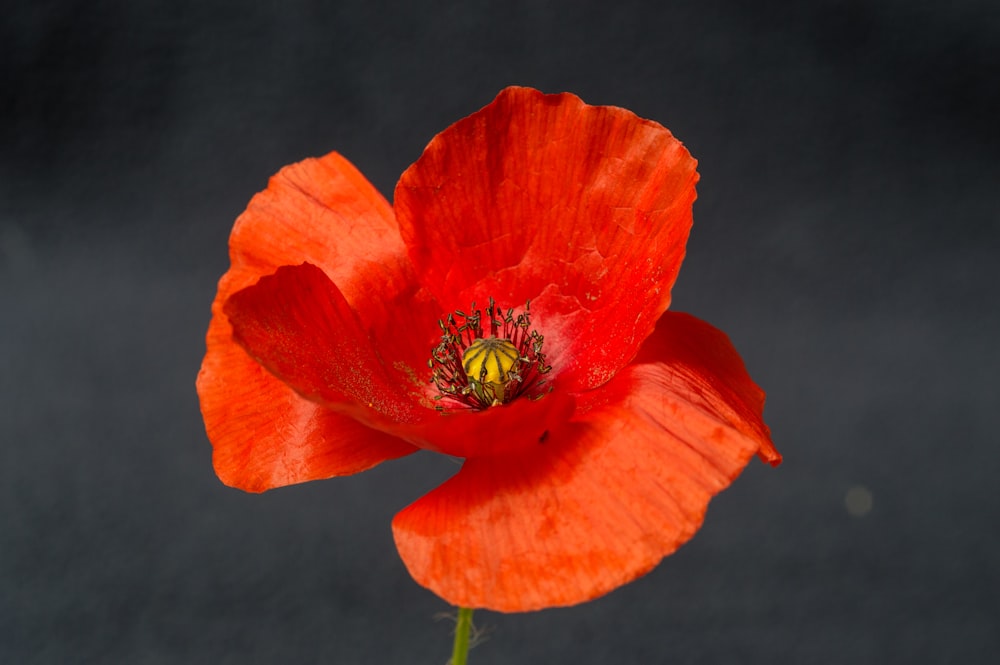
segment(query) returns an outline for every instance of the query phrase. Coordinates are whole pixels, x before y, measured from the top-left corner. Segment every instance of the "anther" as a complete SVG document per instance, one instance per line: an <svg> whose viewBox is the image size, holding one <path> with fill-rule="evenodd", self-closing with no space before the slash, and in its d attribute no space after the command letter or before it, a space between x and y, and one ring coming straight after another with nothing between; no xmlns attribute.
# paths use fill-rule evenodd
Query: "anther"
<svg viewBox="0 0 1000 665"><path fill-rule="evenodd" d="M442 332L441 342L432 352L430 361L431 379L440 393L435 399L451 401L453 407L466 407L478 410L501 405L523 396L536 400L550 391L543 376L551 370L542 352L543 336L531 328L527 303L524 312L515 317L513 308L504 311L497 307L491 297L485 315L473 304L469 313L458 310L438 322ZM483 328L483 322L488 322L488 334Z"/></svg>

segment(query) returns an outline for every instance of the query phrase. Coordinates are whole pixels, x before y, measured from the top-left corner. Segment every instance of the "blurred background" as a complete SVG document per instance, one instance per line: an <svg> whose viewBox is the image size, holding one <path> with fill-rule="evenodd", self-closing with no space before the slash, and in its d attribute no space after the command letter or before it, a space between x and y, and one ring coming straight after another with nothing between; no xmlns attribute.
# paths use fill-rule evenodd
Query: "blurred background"
<svg viewBox="0 0 1000 665"><path fill-rule="evenodd" d="M386 195L435 132L486 104L508 83L576 93L589 103L623 106L670 127L700 161L701 181L687 260L674 291L674 306L727 330L769 398L766 416L786 463L775 471L757 462L711 505L703 531L649 575L588 605L524 615L476 614L490 639L471 654L471 663L986 663L1000 650L998 373L1000 18L997 2L873 1L789 3L704 2L344 2L90 1L15 2L0 23L0 663L444 663L451 649L447 605L411 581L391 544L390 518L458 468L449 460L422 454L352 477L250 495L223 486L214 475L194 388L216 281L228 267L227 238L233 219L283 164L340 150Z"/></svg>

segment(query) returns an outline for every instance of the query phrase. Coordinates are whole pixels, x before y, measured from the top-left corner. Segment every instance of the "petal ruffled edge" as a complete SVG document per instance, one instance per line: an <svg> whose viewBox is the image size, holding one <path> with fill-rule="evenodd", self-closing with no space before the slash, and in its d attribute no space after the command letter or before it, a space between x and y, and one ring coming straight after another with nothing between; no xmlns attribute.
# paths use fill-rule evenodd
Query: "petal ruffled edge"
<svg viewBox="0 0 1000 665"><path fill-rule="evenodd" d="M629 366L607 385L584 396L578 419L550 433L531 455L468 459L457 475L398 514L392 524L399 555L416 581L454 605L515 612L570 605L593 599L643 575L694 535L701 526L710 498L729 485L756 452L775 462L775 452L757 408L763 402L752 392L738 356L721 333L694 318L676 314L658 327L650 354L658 359ZM696 349L665 356L657 352L677 341ZM718 391L724 382L742 374L742 386Z"/></svg>
<svg viewBox="0 0 1000 665"><path fill-rule="evenodd" d="M683 260L697 181L696 162L668 129L619 107L589 106L572 94L545 95L534 89L514 87L503 90L491 104L446 129L431 141L420 158L400 177L393 200L401 233L422 282L448 310L493 296L503 307L521 307L530 298L538 327L545 333L551 361L566 390L592 389L608 380L633 357L663 311L669 306L671 289Z"/></svg>
<svg viewBox="0 0 1000 665"><path fill-rule="evenodd" d="M282 266L309 263L319 266L338 286L351 304L357 306L354 288L365 266L407 261L393 210L387 201L345 157L334 152L319 158L311 158L284 167L270 179L267 188L253 197L245 211L237 218L229 240L231 267L220 283L220 296L222 300Z"/></svg>

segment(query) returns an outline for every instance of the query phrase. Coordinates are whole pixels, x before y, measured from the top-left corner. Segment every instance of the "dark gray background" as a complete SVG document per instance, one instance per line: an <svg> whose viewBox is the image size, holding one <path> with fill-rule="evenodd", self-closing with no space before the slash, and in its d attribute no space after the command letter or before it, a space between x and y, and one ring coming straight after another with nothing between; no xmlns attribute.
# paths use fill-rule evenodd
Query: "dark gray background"
<svg viewBox="0 0 1000 665"><path fill-rule="evenodd" d="M1000 15L995 1L948 3L890 1L771 4L716 0L687 4L632 2L421 2L406 8L371 2L63 2L20 2L0 17L0 663L444 663L450 647L445 604L411 581L394 551L389 527L392 514L455 471L451 461L421 454L355 477L249 495L223 487L214 476L194 390L216 280L227 268L226 240L232 221L280 165L336 149L348 156L385 194L434 133L485 104L508 83L575 92L591 103L621 105L669 126L699 159L702 176L695 227L673 305L728 331L769 396L766 415L786 462L776 471L757 463L713 504L700 535L648 576L591 604L524 615L478 614L492 638L472 654L472 663L987 663L1000 649L998 389L997 335ZM857 486L872 492L873 508L864 517L851 516L844 495Z"/></svg>

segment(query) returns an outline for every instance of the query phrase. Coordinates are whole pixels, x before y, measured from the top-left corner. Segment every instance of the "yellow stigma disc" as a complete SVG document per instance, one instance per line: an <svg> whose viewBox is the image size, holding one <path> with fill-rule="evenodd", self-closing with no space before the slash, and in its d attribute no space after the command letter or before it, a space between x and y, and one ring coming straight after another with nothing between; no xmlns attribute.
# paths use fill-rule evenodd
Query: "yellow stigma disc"
<svg viewBox="0 0 1000 665"><path fill-rule="evenodd" d="M475 339L463 354L463 368L470 382L477 390L491 390L494 403L503 402L504 386L509 380L509 372L515 368L519 361L517 349L509 340L491 337Z"/></svg>

